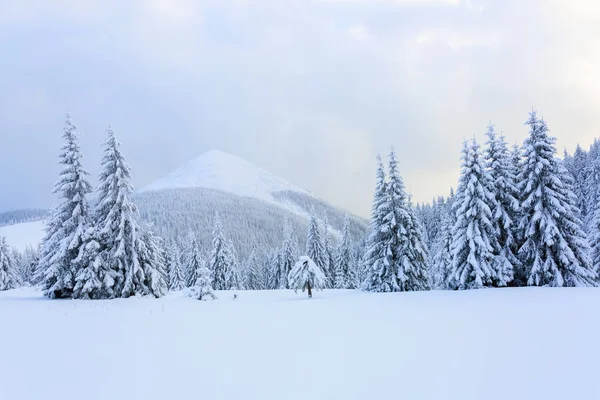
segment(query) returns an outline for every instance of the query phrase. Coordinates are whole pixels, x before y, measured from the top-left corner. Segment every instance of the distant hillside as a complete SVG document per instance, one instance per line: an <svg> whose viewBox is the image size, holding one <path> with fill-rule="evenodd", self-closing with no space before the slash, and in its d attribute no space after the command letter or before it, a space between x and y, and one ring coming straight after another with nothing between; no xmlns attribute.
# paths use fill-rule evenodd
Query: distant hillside
<svg viewBox="0 0 600 400"><path fill-rule="evenodd" d="M19 210L16 210L5 212L0 213L0 227L5 226L17 224L26 222L30 222L39 221L45 219L49 215L49 211L45 209L23 209Z"/></svg>

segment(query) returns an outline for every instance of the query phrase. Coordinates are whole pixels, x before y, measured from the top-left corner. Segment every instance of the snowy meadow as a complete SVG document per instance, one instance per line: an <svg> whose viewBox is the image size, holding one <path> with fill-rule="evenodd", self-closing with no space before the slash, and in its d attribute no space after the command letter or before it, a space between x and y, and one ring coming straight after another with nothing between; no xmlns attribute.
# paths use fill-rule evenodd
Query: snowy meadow
<svg viewBox="0 0 600 400"><path fill-rule="evenodd" d="M600 399L596 365L600 352L595 344L600 319L596 305L600 300L600 292L593 288L509 288L468 291L443 291L377 294L350 290L327 290L315 293L313 299L292 291L240 291L235 301L231 292L217 292L218 301L199 302L178 291L159 299L139 298L92 301L47 299L41 292L26 288L0 292L0 320L5 328L0 335L4 345L0 366L1 398L15 400L55 399L82 397L89 400L114 398L156 400L198 397L217 399L455 399L459 400L499 399Z"/></svg>

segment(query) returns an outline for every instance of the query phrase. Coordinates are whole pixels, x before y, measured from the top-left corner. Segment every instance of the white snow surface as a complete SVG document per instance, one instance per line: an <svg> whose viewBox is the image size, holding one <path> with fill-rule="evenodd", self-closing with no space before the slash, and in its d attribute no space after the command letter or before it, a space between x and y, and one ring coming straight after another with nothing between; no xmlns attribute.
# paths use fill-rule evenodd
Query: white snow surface
<svg viewBox="0 0 600 400"><path fill-rule="evenodd" d="M40 243L44 236L45 232L45 221L35 221L33 222L28 222L11 225L0 227L0 236L5 236L7 240L8 246L15 247L22 252L29 245L35 247Z"/></svg>
<svg viewBox="0 0 600 400"><path fill-rule="evenodd" d="M251 197L267 201L274 202L273 193L287 190L307 194L308 192L238 157L216 150L211 150L190 161L184 165L149 185L140 189L140 192L166 189L189 188L206 188L215 189L246 197Z"/></svg>
<svg viewBox="0 0 600 400"><path fill-rule="evenodd" d="M313 300L292 291L239 292L235 301L232 292L217 292L219 300L208 302L193 300L180 291L161 299L136 298L105 301L47 300L32 288L0 292L0 341L3 345L0 366L1 398L16 400L81 398L92 399L189 399L193 398L261 400L268 399L394 399L512 399L600 399L597 371L600 349L596 344L600 323L600 291L595 288L531 288L379 294L339 290L315 291Z"/></svg>

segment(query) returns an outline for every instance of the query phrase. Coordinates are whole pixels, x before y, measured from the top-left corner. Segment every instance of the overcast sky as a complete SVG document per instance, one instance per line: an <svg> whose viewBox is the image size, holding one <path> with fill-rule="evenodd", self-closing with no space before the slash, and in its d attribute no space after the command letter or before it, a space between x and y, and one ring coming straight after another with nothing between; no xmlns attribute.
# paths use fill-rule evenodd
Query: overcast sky
<svg viewBox="0 0 600 400"><path fill-rule="evenodd" d="M533 106L547 121L560 149L573 149L578 142L587 147L600 131L600 4L594 0L221 0L208 1L174 0L53 0L3 0L0 7L0 210L50 206L55 200L50 193L59 169L56 163L65 111L69 111L81 131L85 165L96 181L105 126L112 123L132 168L136 187L142 187L203 152L215 148L242 157L331 202L366 217L369 213L375 172L375 155L395 146L407 187L418 202L448 191L458 178L461 141L474 136L482 141L489 120L513 142L523 140L527 132L523 124Z"/></svg>

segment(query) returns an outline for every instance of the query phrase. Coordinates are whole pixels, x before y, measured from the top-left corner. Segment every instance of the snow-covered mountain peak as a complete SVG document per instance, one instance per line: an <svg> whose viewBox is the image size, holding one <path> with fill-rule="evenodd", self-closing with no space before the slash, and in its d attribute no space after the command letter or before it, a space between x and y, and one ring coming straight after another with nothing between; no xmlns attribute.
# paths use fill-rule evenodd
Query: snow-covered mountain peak
<svg viewBox="0 0 600 400"><path fill-rule="evenodd" d="M141 189L140 192L168 189L189 188L210 188L232 193L239 195L272 201L272 194L281 191L293 191L308 194L306 191L236 156L217 150L211 150L206 152L151 184Z"/></svg>

